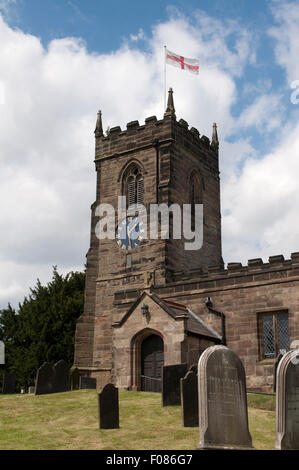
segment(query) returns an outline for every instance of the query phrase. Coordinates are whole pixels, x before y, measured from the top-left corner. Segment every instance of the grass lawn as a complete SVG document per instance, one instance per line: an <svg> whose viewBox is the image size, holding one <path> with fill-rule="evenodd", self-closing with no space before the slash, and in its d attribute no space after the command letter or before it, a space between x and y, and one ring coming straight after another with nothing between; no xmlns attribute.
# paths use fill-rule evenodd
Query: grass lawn
<svg viewBox="0 0 299 470"><path fill-rule="evenodd" d="M161 407L161 395L155 393L119 391L120 404L120 429L110 430L99 430L98 425L98 415L97 394L96 390L80 390L69 392L37 396L29 394L0 395L0 450L34 450L71 449L79 450L92 449L121 450L149 450L166 449L189 450L196 449L199 437L199 428L186 428L182 427L181 406ZM249 410L249 424L253 442L253 446L257 449L274 449L275 439L275 411L271 408L273 404L273 397L254 395L249 394L248 398Z"/></svg>

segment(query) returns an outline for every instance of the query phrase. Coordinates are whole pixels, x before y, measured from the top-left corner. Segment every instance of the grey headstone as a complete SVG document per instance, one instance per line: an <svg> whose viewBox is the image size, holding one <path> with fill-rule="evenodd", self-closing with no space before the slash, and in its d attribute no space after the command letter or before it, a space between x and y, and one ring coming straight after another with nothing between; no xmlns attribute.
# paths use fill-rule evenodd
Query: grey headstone
<svg viewBox="0 0 299 470"><path fill-rule="evenodd" d="M81 376L79 382L79 388L82 389L96 389L96 378L87 377L85 376Z"/></svg>
<svg viewBox="0 0 299 470"><path fill-rule="evenodd" d="M5 372L3 374L3 380L2 393L5 394L14 394L15 392L16 376L17 375Z"/></svg>
<svg viewBox="0 0 299 470"><path fill-rule="evenodd" d="M196 427L199 425L198 410L198 383L197 374L193 370L189 370L184 378L180 379L181 398L183 426L186 427Z"/></svg>
<svg viewBox="0 0 299 470"><path fill-rule="evenodd" d="M299 349L289 351L285 354L280 361L277 369L276 390L276 449L287 450L299 450Z"/></svg>
<svg viewBox="0 0 299 470"><path fill-rule="evenodd" d="M70 387L69 381L70 377L69 368L67 364L64 360L60 360L55 364L54 369L55 373L55 377L54 392L58 393L59 392L64 392L69 391Z"/></svg>
<svg viewBox="0 0 299 470"><path fill-rule="evenodd" d="M244 367L239 357L231 350L224 346L213 346L206 349L200 357L198 365L199 414L200 439L199 444L199 449L248 449L252 448L252 441L248 426L248 422L246 388L246 379Z"/></svg>
<svg viewBox="0 0 299 470"><path fill-rule="evenodd" d="M187 363L182 364L163 366L162 369L162 405L164 406L181 405L180 383L180 379L186 375L187 371Z"/></svg>
<svg viewBox="0 0 299 470"><path fill-rule="evenodd" d="M71 371L70 380L71 391L72 390L77 390L79 389L80 375L79 370L80 369L76 368Z"/></svg>
<svg viewBox="0 0 299 470"><path fill-rule="evenodd" d="M55 390L55 371L53 367L50 363L46 362L44 362L42 366L38 369L36 379L35 391L35 395L46 394L53 393Z"/></svg>
<svg viewBox="0 0 299 470"><path fill-rule="evenodd" d="M276 390L276 381L277 371L278 365L280 361L283 356L283 354L281 353L279 353L275 360L273 367L273 391L275 394Z"/></svg>
<svg viewBox="0 0 299 470"><path fill-rule="evenodd" d="M35 387L33 386L29 386L28 391L29 394L31 394L35 393Z"/></svg>
<svg viewBox="0 0 299 470"><path fill-rule="evenodd" d="M98 396L99 416L99 429L112 429L119 428L119 408L118 389L112 384L110 383L105 385L102 391Z"/></svg>

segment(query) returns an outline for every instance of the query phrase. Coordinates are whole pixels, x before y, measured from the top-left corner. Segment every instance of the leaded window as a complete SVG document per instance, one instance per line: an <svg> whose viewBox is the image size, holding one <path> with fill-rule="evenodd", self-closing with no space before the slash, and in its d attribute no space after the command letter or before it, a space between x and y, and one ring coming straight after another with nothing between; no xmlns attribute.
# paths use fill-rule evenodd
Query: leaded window
<svg viewBox="0 0 299 470"><path fill-rule="evenodd" d="M290 343L289 333L288 318L288 312L274 312L272 313L260 314L260 340L261 358L275 358L279 353L282 350L288 351Z"/></svg>

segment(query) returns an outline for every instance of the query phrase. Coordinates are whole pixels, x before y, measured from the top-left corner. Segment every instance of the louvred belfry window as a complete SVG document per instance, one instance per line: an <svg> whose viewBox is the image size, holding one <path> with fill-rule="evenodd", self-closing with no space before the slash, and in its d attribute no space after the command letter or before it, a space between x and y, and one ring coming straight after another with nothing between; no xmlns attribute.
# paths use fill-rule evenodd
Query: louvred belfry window
<svg viewBox="0 0 299 470"><path fill-rule="evenodd" d="M132 164L127 170L124 175L123 192L126 196L127 202L127 206L135 204L144 204L144 181L143 176L140 169L136 164Z"/></svg>
<svg viewBox="0 0 299 470"><path fill-rule="evenodd" d="M137 188L136 200L137 204L143 204L144 198L144 189L143 178L141 174L138 174L137 178L136 179L136 190Z"/></svg>

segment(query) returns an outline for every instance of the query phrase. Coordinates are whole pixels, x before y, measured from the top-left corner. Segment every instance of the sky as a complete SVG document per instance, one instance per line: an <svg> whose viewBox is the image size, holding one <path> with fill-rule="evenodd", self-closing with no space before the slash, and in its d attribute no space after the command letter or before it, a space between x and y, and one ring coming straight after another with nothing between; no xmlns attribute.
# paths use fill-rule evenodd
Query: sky
<svg viewBox="0 0 299 470"><path fill-rule="evenodd" d="M63 274L73 270L83 270L90 237L90 207L95 198L94 133L97 111L102 110L104 128L118 126L125 130L127 122L138 120L142 125L146 117L154 115L161 120L164 112L164 45L177 54L200 60L199 75L194 74L166 65L166 86L173 88L177 120L182 118L201 133L211 138L213 121L217 123L220 143L220 164L223 254L224 262L241 262L246 265L248 259L261 257L266 263L269 256L283 254L288 260L292 252L299 251L299 225L298 218L299 196L299 2L283 0L221 0L217 1L115 0L0 0L0 264L0 308L6 308L9 301L14 307L24 299L39 278L43 284L51 279L53 265Z"/></svg>

